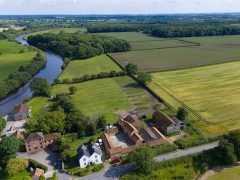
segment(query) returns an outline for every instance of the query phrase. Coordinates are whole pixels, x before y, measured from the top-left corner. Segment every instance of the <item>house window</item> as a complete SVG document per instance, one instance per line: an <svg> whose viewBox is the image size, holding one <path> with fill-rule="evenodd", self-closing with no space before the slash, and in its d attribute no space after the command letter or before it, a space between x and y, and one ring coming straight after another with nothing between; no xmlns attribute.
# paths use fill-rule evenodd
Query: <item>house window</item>
<svg viewBox="0 0 240 180"><path fill-rule="evenodd" d="M95 155L95 159L96 158L99 156Z"/></svg>
<svg viewBox="0 0 240 180"><path fill-rule="evenodd" d="M86 163L84 163L84 166L86 166Z"/></svg>
<svg viewBox="0 0 240 180"><path fill-rule="evenodd" d="M98 160L95 161L98 162Z"/></svg>
<svg viewBox="0 0 240 180"><path fill-rule="evenodd" d="M84 158L83 161L86 161L86 158Z"/></svg>

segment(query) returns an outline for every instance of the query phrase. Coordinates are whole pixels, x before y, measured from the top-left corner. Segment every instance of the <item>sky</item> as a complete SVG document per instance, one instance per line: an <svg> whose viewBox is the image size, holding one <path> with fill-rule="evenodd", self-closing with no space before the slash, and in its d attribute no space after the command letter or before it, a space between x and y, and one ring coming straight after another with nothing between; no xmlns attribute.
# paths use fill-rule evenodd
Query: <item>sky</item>
<svg viewBox="0 0 240 180"><path fill-rule="evenodd" d="M0 0L0 15L18 15L25 14L23 15L32 14L74 14L78 15L93 14L164 14L187 13L208 13L231 12L240 12L240 0Z"/></svg>

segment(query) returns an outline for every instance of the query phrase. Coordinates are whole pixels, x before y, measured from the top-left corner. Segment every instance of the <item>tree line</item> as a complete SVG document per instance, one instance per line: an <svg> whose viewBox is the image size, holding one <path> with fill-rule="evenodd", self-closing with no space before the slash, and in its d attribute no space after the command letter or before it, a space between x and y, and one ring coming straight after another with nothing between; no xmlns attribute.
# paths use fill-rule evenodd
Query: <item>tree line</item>
<svg viewBox="0 0 240 180"><path fill-rule="evenodd" d="M43 49L47 49L52 51L64 57L75 59L85 59L93 57L101 54L115 52L120 52L127 51L131 48L128 42L111 37L108 37L88 34L78 33L74 34L70 34L62 32L63 33L55 34L50 33L34 35L28 37L28 42L29 44Z"/></svg>
<svg viewBox="0 0 240 180"><path fill-rule="evenodd" d="M169 38L186 37L190 37L209 36L213 36L232 35L236 35L240 34L240 26L236 25L212 25L202 26L190 25L188 26L164 26L156 28L151 31L151 35L154 36L162 38Z"/></svg>
<svg viewBox="0 0 240 180"><path fill-rule="evenodd" d="M20 66L17 72L10 74L6 80L0 83L0 99L4 99L5 98L11 93L15 91L20 87L27 83L37 72L45 66L46 61L45 57L41 52L37 52L36 56L34 57L29 65L25 66Z"/></svg>

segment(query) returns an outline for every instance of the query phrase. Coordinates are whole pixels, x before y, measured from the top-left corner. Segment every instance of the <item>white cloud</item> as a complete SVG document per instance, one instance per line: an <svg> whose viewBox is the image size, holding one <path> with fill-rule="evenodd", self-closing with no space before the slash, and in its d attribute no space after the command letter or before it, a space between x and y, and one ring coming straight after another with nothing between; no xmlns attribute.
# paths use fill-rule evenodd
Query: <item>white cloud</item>
<svg viewBox="0 0 240 180"><path fill-rule="evenodd" d="M177 13L185 13L226 12L240 12L240 0L0 0L0 14L154 14Z"/></svg>

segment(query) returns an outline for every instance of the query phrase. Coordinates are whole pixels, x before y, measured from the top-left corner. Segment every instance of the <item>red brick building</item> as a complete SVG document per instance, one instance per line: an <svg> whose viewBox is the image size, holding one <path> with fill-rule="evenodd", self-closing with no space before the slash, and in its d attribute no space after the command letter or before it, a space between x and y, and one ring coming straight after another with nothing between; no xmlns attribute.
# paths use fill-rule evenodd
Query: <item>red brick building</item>
<svg viewBox="0 0 240 180"><path fill-rule="evenodd" d="M60 134L58 133L54 133L45 135L41 132L36 132L38 133L33 133L28 136L25 141L25 145L27 153L32 153L40 151L54 143L60 136Z"/></svg>

